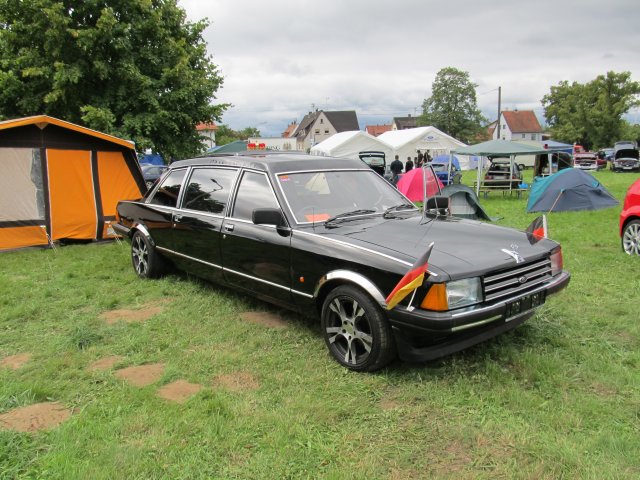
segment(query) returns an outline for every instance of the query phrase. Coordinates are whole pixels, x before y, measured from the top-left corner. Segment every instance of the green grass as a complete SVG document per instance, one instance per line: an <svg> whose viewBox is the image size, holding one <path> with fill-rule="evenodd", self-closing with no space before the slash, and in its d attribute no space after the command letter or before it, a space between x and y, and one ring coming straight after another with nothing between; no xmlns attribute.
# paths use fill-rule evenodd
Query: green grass
<svg viewBox="0 0 640 480"><path fill-rule="evenodd" d="M414 365L397 362L378 374L351 374L328 357L317 323L288 314L286 329L272 329L242 321L240 313L252 310L276 310L271 306L185 276L169 276L159 281L140 281L131 269L128 244L78 245L53 250L9 252L0 256L0 358L30 351L32 359L19 370L0 369L0 414L17 407L54 399L75 412L69 421L50 431L23 434L0 429L0 478L107 478L236 478L241 479L342 478L638 478L640 474L640 327L638 311L640 259L623 255L617 231L620 207L596 212L554 213L549 216L550 237L563 243L565 264L574 276L567 290L549 300L536 316L515 331L433 363ZM108 372L87 372L86 367L95 360L113 355L124 357L117 367L163 362L167 368L157 384L141 388L131 386ZM490 215L502 217L497 223L524 229L536 215L525 213L526 199L506 198L495 192L481 201ZM145 322L106 324L99 316L104 312L156 303L164 299L163 311ZM181 406L155 396L159 387L177 379L202 384L205 388ZM256 390L232 391L214 385L216 375L250 372L260 384ZM619 200L637 176L606 171L595 174Z"/></svg>

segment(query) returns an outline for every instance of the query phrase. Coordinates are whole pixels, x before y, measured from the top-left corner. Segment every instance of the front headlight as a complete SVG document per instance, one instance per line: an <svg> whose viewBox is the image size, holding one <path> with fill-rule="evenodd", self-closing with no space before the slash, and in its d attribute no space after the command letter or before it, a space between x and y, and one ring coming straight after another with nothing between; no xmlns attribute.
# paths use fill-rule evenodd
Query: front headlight
<svg viewBox="0 0 640 480"><path fill-rule="evenodd" d="M440 284L432 284L420 307L429 310L442 311L469 306L483 301L482 286L479 276Z"/></svg>

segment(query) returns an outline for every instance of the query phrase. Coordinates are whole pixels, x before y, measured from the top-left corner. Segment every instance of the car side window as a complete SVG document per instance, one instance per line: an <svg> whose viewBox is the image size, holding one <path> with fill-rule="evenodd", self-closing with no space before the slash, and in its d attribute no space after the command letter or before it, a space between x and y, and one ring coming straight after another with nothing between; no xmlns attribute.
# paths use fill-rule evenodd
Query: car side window
<svg viewBox="0 0 640 480"><path fill-rule="evenodd" d="M251 220L253 210L257 208L280 208L277 200L274 195L266 176L263 174L251 172L244 172L237 193L232 215L234 218Z"/></svg>
<svg viewBox="0 0 640 480"><path fill-rule="evenodd" d="M233 169L209 168L199 168L193 170L188 184L185 191L182 208L217 214L224 214L225 210L233 183L237 174L237 170Z"/></svg>
<svg viewBox="0 0 640 480"><path fill-rule="evenodd" d="M172 172L167 176L147 203L176 208L179 194L184 178L186 170L184 169L179 169Z"/></svg>

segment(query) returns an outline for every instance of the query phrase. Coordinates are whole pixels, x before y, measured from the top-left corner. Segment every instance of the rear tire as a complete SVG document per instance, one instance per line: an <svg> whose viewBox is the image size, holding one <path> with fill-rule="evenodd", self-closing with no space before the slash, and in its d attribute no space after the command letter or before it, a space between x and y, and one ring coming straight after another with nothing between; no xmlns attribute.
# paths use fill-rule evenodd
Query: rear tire
<svg viewBox="0 0 640 480"><path fill-rule="evenodd" d="M332 290L325 299L322 309L321 322L323 336L330 353L337 362L350 370L371 372L382 368L392 361L396 356L396 348L392 332L386 317L380 306L375 303L368 295L358 288L350 285L342 285Z"/></svg>
<svg viewBox="0 0 640 480"><path fill-rule="evenodd" d="M134 269L139 277L144 279L151 278L158 278L164 273L165 267L164 261L158 254L148 238L140 231L136 231L133 235L131 243L131 258Z"/></svg>

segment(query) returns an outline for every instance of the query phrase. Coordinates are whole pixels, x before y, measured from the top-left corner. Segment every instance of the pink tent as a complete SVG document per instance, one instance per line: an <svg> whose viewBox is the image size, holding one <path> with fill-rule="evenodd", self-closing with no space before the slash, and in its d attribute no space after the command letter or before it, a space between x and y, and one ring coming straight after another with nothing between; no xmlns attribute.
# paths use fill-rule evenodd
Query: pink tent
<svg viewBox="0 0 640 480"><path fill-rule="evenodd" d="M443 185L437 177L433 173L431 169L426 169L416 168L418 169L413 169L403 175L398 182L397 185L398 190L406 196L412 201L424 201L424 184L426 178L426 193L427 197L433 196L438 194Z"/></svg>

